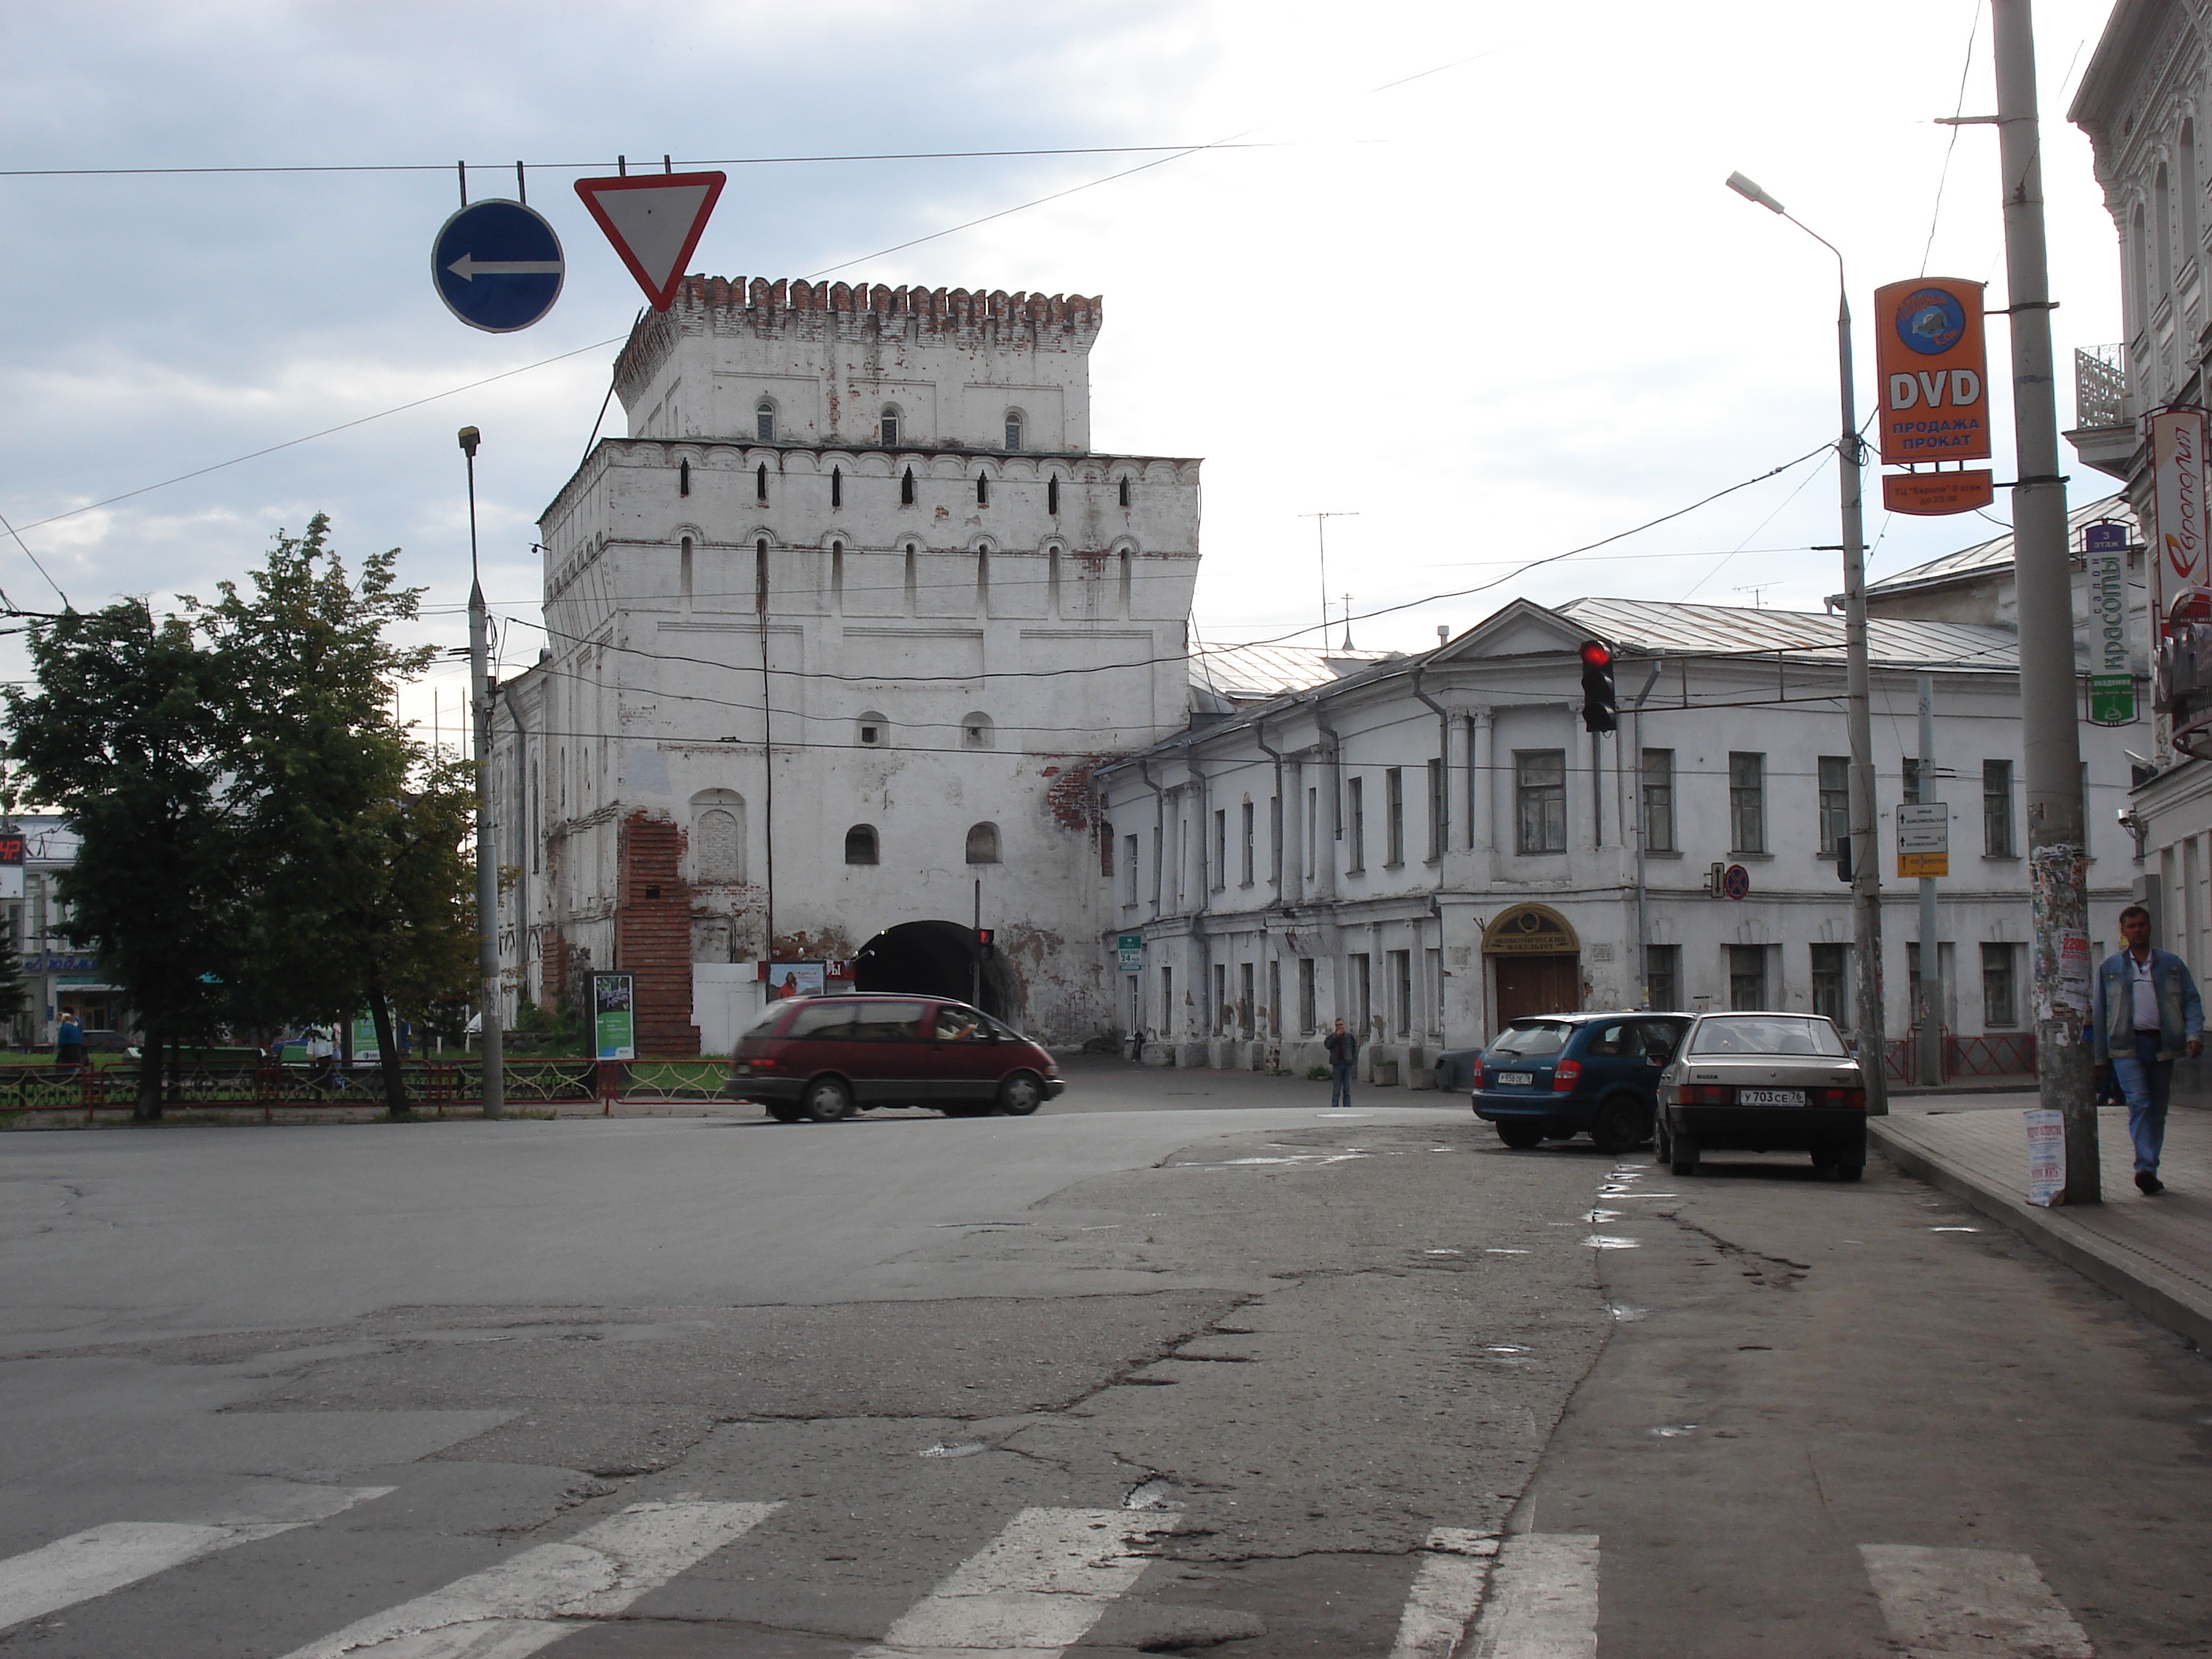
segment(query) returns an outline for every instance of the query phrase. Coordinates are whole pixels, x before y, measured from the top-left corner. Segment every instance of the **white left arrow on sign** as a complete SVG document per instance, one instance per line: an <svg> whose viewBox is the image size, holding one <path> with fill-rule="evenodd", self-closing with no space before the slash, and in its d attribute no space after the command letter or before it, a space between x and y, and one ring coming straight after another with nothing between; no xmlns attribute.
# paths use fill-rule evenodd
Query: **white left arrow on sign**
<svg viewBox="0 0 2212 1659"><path fill-rule="evenodd" d="M472 281L477 275L562 275L565 269L562 260L477 260L466 252L446 268L465 281Z"/></svg>

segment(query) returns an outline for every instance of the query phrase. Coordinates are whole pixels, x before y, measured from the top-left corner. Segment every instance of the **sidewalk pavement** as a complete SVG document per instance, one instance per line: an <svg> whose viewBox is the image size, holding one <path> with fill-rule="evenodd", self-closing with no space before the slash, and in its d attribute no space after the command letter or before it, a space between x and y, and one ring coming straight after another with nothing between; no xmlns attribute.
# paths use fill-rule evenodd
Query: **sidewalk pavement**
<svg viewBox="0 0 2212 1659"><path fill-rule="evenodd" d="M2045 1209L2027 1204L2027 1152L2021 1110L2039 1103L2032 1093L2004 1097L1920 1097L1893 1102L1894 1114L1869 1121L1871 1143L1906 1173L1942 1188L2006 1225L2159 1322L2212 1354L2212 1110L2178 1105L2171 1109L2160 1173L2167 1190L2154 1198L2136 1192L2124 1109L2100 1109L2103 1205Z"/></svg>

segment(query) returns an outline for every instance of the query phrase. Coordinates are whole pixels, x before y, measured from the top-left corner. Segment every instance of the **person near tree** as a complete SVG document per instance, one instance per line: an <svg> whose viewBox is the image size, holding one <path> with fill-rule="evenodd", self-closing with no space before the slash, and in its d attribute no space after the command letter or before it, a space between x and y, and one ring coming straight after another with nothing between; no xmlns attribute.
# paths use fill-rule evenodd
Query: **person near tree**
<svg viewBox="0 0 2212 1659"><path fill-rule="evenodd" d="M82 1030L74 1009L65 1006L62 1009L57 1030L56 1062L64 1078L74 1078L87 1062L87 1052Z"/></svg>
<svg viewBox="0 0 2212 1659"><path fill-rule="evenodd" d="M2151 915L2143 906L2131 904L2121 912L2118 924L2126 947L2107 958L2098 969L2093 997L2094 1054L2100 1078L2109 1071L2126 1097L2136 1187L2148 1196L2164 1190L2158 1174L2174 1060L2184 1052L2193 1060L2202 1054L2203 1018L2200 992L2181 957L2150 946Z"/></svg>

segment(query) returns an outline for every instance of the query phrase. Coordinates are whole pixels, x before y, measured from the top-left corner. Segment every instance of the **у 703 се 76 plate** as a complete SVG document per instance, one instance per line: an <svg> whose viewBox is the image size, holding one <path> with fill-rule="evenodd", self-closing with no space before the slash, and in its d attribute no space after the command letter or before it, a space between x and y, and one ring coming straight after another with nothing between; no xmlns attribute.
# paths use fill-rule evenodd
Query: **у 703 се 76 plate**
<svg viewBox="0 0 2212 1659"><path fill-rule="evenodd" d="M1801 1089L1768 1089L1741 1088L1736 1091L1736 1101L1739 1105L1752 1106L1781 1106L1801 1107L1806 1104L1806 1092Z"/></svg>

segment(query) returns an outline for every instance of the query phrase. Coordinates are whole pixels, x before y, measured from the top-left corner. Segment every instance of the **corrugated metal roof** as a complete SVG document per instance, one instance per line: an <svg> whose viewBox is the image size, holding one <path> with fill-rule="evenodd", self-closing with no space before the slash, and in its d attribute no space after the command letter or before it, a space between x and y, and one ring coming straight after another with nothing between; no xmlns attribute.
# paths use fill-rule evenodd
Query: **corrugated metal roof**
<svg viewBox="0 0 2212 1659"><path fill-rule="evenodd" d="M2008 530L1996 538L1948 553L1869 585L1869 593L1881 593L1969 576L1993 567L2010 565L2014 557L2014 535ZM2135 513L2122 495L2116 494L2094 500L2070 511L2068 520L2069 546L2078 550L2081 532L2090 524L2108 520L2128 524L2132 536L2138 531Z"/></svg>
<svg viewBox="0 0 2212 1659"><path fill-rule="evenodd" d="M1659 652L1753 655L1780 652L1802 661L1844 661L1844 622L1838 615L1631 599L1589 598L1568 602L1556 608L1613 644ZM2005 629L1988 625L1873 617L1869 622L1869 661L1887 665L2011 671L2017 667L2017 636Z"/></svg>
<svg viewBox="0 0 2212 1659"><path fill-rule="evenodd" d="M1203 647L1192 653L1188 662L1192 685L1235 701L1261 700L1334 682L1347 670L1357 672L1396 653L1382 652L1331 651L1318 648L1272 645Z"/></svg>

